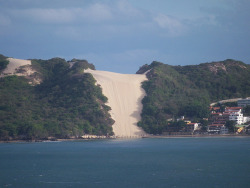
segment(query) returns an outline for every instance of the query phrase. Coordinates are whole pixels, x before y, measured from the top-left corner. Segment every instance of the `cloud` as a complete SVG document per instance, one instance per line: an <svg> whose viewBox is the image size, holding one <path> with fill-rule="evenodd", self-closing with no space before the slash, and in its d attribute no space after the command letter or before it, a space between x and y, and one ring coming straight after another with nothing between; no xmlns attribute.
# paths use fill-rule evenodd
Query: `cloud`
<svg viewBox="0 0 250 188"><path fill-rule="evenodd" d="M195 16L186 17L182 14L177 16L167 12L161 13L143 9L135 6L127 0L119 0L115 1L111 0L107 1L96 0L78 3L81 1L71 3L68 1L59 1L48 9L49 6L38 6L30 0L30 7L14 8L5 9L6 16L3 19L0 15L0 24L14 23L17 31L18 27L35 29L39 28L41 32L47 33L50 37L52 35L62 39L66 39L76 41L80 40L81 41L91 40L95 41L100 40L102 41L117 38L124 38L132 40L153 36L157 36L157 38L176 37L191 35L193 31L202 30L206 26L211 26L214 28L218 23L218 19L216 14L204 12ZM65 4L65 2L69 3L68 6L64 6L58 4Z"/></svg>
<svg viewBox="0 0 250 188"><path fill-rule="evenodd" d="M22 19L26 21L31 21L46 24L67 24L84 23L88 23L95 22L93 23L101 22L112 19L112 14L109 7L103 4L97 3L93 4L90 5L90 6L82 8L38 8L20 9L15 9L11 10L11 14L14 19Z"/></svg>
<svg viewBox="0 0 250 188"><path fill-rule="evenodd" d="M158 15L154 17L154 21L162 28L166 29L167 32L172 35L179 35L183 33L185 33L183 32L187 29L185 29L185 25L179 20L170 16L169 16L162 14L158 14Z"/></svg>
<svg viewBox="0 0 250 188"><path fill-rule="evenodd" d="M20 25L25 25L42 28L51 34L59 37L76 40L94 40L98 39L100 40L115 37L122 37L124 36L129 37L137 35L140 31L142 35L156 33L160 36L178 36L183 34L185 30L184 24L180 20L164 14L158 14L145 10L137 8L131 4L126 0L120 0L118 1L94 1L79 7L73 6L63 8L59 7L47 8L46 7L40 8L35 8L31 6L30 8L16 8L4 11L10 16L12 22L13 21Z"/></svg>
<svg viewBox="0 0 250 188"><path fill-rule="evenodd" d="M104 4L96 3L92 5L85 9L81 9L81 10L77 16L82 19L94 22L100 22L110 20L112 20L113 16L109 6L108 6Z"/></svg>
<svg viewBox="0 0 250 188"><path fill-rule="evenodd" d="M134 7L129 3L127 2L129 1L122 0L121 1L117 1L117 2L114 6L113 8L117 15L121 16L119 17L130 18L137 19L141 19L145 17L145 13L141 10L138 9Z"/></svg>

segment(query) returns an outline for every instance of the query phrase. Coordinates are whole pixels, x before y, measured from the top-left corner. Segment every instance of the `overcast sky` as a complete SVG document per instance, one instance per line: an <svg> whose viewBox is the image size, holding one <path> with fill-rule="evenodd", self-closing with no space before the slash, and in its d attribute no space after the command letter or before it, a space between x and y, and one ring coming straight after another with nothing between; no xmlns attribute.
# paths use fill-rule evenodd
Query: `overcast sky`
<svg viewBox="0 0 250 188"><path fill-rule="evenodd" d="M48 59L54 57L61 57L67 60L74 58L85 59L94 64L98 70L104 70L122 73L135 73L143 64L149 64L153 61L159 61L167 64L174 65L201 64L200 63L230 59L240 60L246 63L250 64L250 0L244 0L0 0L0 54L12 57L25 59L34 58Z"/></svg>

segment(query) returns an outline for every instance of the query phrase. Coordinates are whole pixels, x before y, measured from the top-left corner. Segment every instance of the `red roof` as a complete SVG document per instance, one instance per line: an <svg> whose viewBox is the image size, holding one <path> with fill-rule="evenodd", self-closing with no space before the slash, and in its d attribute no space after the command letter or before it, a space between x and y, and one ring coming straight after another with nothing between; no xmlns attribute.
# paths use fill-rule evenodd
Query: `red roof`
<svg viewBox="0 0 250 188"><path fill-rule="evenodd" d="M226 124L213 124L208 126L218 126L216 127L220 126L224 126Z"/></svg>
<svg viewBox="0 0 250 188"><path fill-rule="evenodd" d="M225 110L238 110L242 109L242 107L226 107Z"/></svg>
<svg viewBox="0 0 250 188"><path fill-rule="evenodd" d="M210 105L210 110L213 110L211 109L215 110L219 110L221 108L219 107L211 107Z"/></svg>
<svg viewBox="0 0 250 188"><path fill-rule="evenodd" d="M214 110L219 110L221 108L219 107L213 107Z"/></svg>
<svg viewBox="0 0 250 188"><path fill-rule="evenodd" d="M213 115L220 115L222 113L210 113Z"/></svg>

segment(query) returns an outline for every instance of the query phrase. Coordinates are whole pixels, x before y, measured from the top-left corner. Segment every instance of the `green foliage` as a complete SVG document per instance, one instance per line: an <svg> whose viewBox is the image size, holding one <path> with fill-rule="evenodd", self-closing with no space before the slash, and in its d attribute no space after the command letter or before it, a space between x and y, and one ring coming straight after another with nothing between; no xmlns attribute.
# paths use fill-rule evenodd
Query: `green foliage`
<svg viewBox="0 0 250 188"><path fill-rule="evenodd" d="M4 70L6 67L7 69L7 65L9 64L9 61L6 59L8 58L0 54L0 72Z"/></svg>
<svg viewBox="0 0 250 188"><path fill-rule="evenodd" d="M71 69L68 62L63 59L58 58L54 58L49 60L32 60L32 65L39 73L43 81L40 85L34 86L29 85L27 80L23 77L11 76L0 78L0 139L7 140L11 137L13 139L46 139L49 137L63 138L78 137L84 134L109 135L113 135L112 127L113 121L108 112L111 108L105 105L107 98L103 96L101 88L95 85L95 81L91 74L84 74L79 72L77 66L83 63L75 63L75 67ZM87 63L85 63L83 69L88 68Z"/></svg>
<svg viewBox="0 0 250 188"><path fill-rule="evenodd" d="M72 63L73 64L72 69L71 67L73 73L77 74L78 73L83 73L85 69L91 68L89 69L95 70L95 68L93 64L90 64L85 60L72 59L70 63Z"/></svg>
<svg viewBox="0 0 250 188"><path fill-rule="evenodd" d="M246 106L243 108L244 117L245 116L250 116L250 105Z"/></svg>
<svg viewBox="0 0 250 188"><path fill-rule="evenodd" d="M201 129L202 131L206 131L207 129L207 127L209 123L207 120L202 120L204 119L200 120L201 125Z"/></svg>
<svg viewBox="0 0 250 188"><path fill-rule="evenodd" d="M225 125L228 129L230 133L231 132L235 132L235 126L236 122L234 121L227 121Z"/></svg>
<svg viewBox="0 0 250 188"><path fill-rule="evenodd" d="M151 69L150 73L147 73L148 81L144 82L142 86L146 92L147 96L142 101L143 105L142 118L138 125L142 127L148 133L158 134L163 130L167 129L169 124L167 120L168 119L179 116L183 116L188 117L193 120L201 120L201 119L209 116L209 104L213 102L225 99L242 97L243 98L250 95L250 66L241 62L232 60L226 60L222 62L206 63L198 65L186 66L172 66L163 64L158 62L154 62L150 65L145 65L136 73L143 73Z"/></svg>

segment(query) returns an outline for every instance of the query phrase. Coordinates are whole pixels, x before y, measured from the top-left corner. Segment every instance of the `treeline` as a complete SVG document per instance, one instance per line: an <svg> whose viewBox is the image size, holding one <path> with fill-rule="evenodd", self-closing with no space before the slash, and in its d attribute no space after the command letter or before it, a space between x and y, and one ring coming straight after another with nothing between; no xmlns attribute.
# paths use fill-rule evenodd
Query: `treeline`
<svg viewBox="0 0 250 188"><path fill-rule="evenodd" d="M9 62L7 59L7 57L3 56L5 55L0 54L0 73L6 68Z"/></svg>
<svg viewBox="0 0 250 188"><path fill-rule="evenodd" d="M100 87L95 85L95 81L91 74L85 74L83 69L90 68L94 69L94 66L86 61L74 59L70 62L66 62L63 58L54 58L49 60L32 60L32 68L36 70L38 75L42 78L43 82L39 85L33 86L29 85L27 80L23 77L11 76L5 77L0 79L0 140L17 139L47 139L48 137L63 138L79 137L84 134L107 135L113 135L112 127L113 121L108 112L111 108L104 104L108 99L103 95Z"/></svg>
<svg viewBox="0 0 250 188"><path fill-rule="evenodd" d="M158 62L154 62L150 65L143 65L137 73L143 73L149 70L151 70L147 75L149 80L143 83L142 87L145 89L147 96L142 101L143 105L142 118L138 125L143 128L147 132L153 134L160 134L165 131L171 130L173 126L182 128L174 122L177 117L184 116L188 117L194 121L199 121L209 116L209 104L216 101L230 98L247 97L250 93L250 66L241 62L232 60L226 60L221 62L206 63L198 65L186 66L171 66Z"/></svg>

